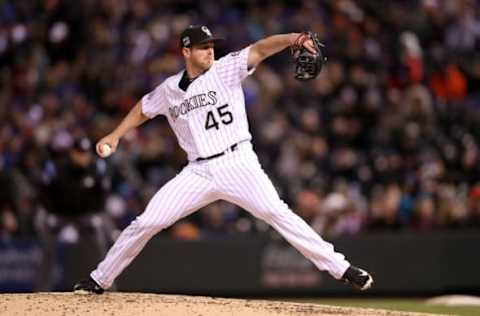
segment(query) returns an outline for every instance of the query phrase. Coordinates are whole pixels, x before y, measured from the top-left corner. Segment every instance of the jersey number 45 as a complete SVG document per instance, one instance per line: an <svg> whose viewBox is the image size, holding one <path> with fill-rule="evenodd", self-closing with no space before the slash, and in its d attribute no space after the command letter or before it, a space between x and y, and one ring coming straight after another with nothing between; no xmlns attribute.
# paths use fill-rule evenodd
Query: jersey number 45
<svg viewBox="0 0 480 316"><path fill-rule="evenodd" d="M233 121L233 116L231 112L227 109L229 105L225 104L215 109L218 111L218 118L215 117L214 111L209 111L207 114L205 124L205 129L207 130L214 127L214 128L218 130L220 126L219 121L224 124L227 125L232 123Z"/></svg>

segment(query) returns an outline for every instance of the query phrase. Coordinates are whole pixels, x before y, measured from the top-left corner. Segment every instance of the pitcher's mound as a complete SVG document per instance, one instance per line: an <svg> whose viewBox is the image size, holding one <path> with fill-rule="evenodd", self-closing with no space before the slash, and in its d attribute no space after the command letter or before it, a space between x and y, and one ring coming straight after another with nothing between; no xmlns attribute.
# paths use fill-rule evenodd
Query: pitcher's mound
<svg viewBox="0 0 480 316"><path fill-rule="evenodd" d="M171 316L271 316L287 316L316 315L320 316L343 315L368 316L403 316L428 315L415 313L396 312L381 310L337 307L311 304L306 304L257 300L230 299L173 295L164 295L137 293L128 293L114 292L101 295L81 295L70 293L42 293L20 294L0 294L0 315L5 316L17 315L22 316L90 316L136 316L140 315Z"/></svg>

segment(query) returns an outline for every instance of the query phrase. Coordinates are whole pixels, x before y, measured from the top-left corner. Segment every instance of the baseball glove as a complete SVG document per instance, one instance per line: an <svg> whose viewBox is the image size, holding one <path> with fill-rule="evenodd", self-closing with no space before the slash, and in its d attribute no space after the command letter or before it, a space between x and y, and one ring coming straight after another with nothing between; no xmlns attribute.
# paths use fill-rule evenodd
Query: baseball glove
<svg viewBox="0 0 480 316"><path fill-rule="evenodd" d="M321 49L325 47L319 40L317 34L312 32L303 32L298 36L296 40L291 46L291 53L294 59L295 67L295 78L299 80L310 80L316 78L320 72L324 63L325 63L326 59ZM308 39L312 40L314 47L317 53L315 54L312 53L304 47L304 44Z"/></svg>

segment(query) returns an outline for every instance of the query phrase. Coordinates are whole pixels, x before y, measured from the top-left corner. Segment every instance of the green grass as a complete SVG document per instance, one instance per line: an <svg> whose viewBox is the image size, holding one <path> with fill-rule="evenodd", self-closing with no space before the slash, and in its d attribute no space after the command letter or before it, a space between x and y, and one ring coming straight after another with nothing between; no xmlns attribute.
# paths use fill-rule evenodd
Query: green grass
<svg viewBox="0 0 480 316"><path fill-rule="evenodd" d="M309 303L338 306L359 307L368 308L385 309L399 311L419 312L437 314L441 314L465 316L480 316L480 307L476 306L448 306L428 305L424 303L424 300L420 299L406 299L408 298L392 299L356 299L334 298L308 298L288 299L288 298L283 301L287 301Z"/></svg>

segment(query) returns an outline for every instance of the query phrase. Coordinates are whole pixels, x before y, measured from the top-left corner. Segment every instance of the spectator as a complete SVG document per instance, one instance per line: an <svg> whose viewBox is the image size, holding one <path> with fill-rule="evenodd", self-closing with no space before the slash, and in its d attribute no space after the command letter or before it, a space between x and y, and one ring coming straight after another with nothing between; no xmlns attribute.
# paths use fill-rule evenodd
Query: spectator
<svg viewBox="0 0 480 316"><path fill-rule="evenodd" d="M18 229L18 225L16 217L13 211L13 195L11 191L12 185L8 176L0 171L0 186L3 190L0 190L0 238L7 238L12 236L16 233Z"/></svg>
<svg viewBox="0 0 480 316"><path fill-rule="evenodd" d="M94 213L103 212L106 193L110 185L107 175L106 164L104 160L100 160L95 157L91 141L85 137L81 137L76 140L71 148L67 152L66 156L61 156L56 159L48 160L45 166L44 172L42 176L41 193L41 199L48 211L65 219L73 219Z"/></svg>
<svg viewBox="0 0 480 316"><path fill-rule="evenodd" d="M420 232L429 232L433 230L437 225L435 215L435 206L434 202L433 197L428 195L425 195L418 198L414 210L414 216L412 226L415 231Z"/></svg>

